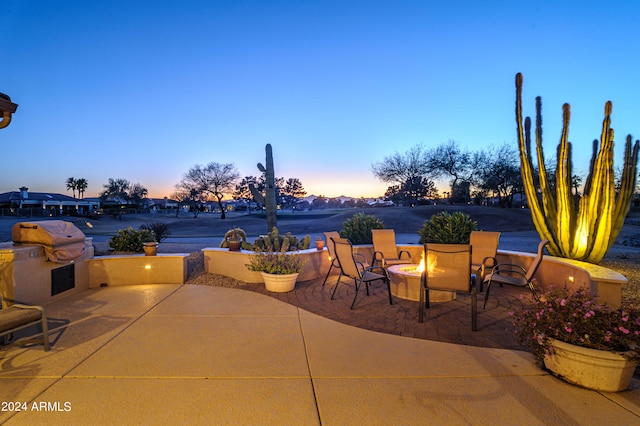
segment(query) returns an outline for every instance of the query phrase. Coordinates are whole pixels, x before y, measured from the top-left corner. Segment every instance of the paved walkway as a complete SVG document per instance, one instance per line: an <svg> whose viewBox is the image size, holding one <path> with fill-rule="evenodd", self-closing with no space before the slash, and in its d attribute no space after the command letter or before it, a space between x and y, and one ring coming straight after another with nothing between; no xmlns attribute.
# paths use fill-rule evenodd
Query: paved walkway
<svg viewBox="0 0 640 426"><path fill-rule="evenodd" d="M460 345L379 333L342 324L261 294L234 289L193 285L138 285L91 289L47 305L51 330L52 350L44 353L41 346L25 347L14 345L0 348L0 422L8 425L167 424L361 425L366 424L495 424L562 425L638 424L640 420L640 386L635 381L633 390L614 394L598 393L570 385L537 368L528 352ZM390 309L377 294L363 298L351 314L363 320L376 318L375 313ZM322 302L336 311L348 307L348 288L334 300ZM302 299L315 292L326 295L327 289L309 287L288 295ZM489 327L489 314L481 314L479 336ZM463 322L468 313L465 306L457 316ZM459 325L460 334L465 334L466 324ZM414 311L406 307L406 314L411 317Z"/></svg>

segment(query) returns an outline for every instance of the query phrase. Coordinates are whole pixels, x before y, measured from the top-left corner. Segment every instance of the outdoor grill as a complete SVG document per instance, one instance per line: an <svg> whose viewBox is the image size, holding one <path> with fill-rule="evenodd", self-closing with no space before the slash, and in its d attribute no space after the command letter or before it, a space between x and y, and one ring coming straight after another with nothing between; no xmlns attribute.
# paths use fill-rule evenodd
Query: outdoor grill
<svg viewBox="0 0 640 426"><path fill-rule="evenodd" d="M85 234L72 223L59 220L50 220L48 221L26 222L20 222L15 224L12 229L12 237L14 244L21 245L29 244L42 246L49 260L56 263L64 263L72 261L82 256L85 252Z"/></svg>

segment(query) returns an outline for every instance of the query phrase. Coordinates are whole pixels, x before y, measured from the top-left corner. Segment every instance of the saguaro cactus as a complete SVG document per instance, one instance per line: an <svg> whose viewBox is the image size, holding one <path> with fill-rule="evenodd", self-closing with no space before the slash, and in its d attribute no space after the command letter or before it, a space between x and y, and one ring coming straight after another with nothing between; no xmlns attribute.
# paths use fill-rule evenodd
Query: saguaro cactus
<svg viewBox="0 0 640 426"><path fill-rule="evenodd" d="M265 148L266 154L266 167L259 162L257 166L260 171L265 174L265 193L261 194L253 185L250 185L250 189L256 201L264 205L265 206L267 223L267 233L271 231L277 224L276 208L277 210L276 195L275 174L273 161L272 148L270 144L267 144Z"/></svg>
<svg viewBox="0 0 640 426"><path fill-rule="evenodd" d="M536 177L531 154L531 121L529 117L522 121L522 91L523 77L519 72L516 76L516 117L522 176L525 190L535 227L542 238L550 240L548 250L553 255L595 263L602 259L617 237L629 210L636 183L639 141L632 146L632 138L629 134L626 139L624 163L620 189L616 194L614 179L613 160L614 130L610 127L611 120L612 102L606 101L601 138L593 141L593 152L583 194L577 206L572 197L571 190L572 165L571 158L571 145L568 140L570 116L570 104L563 104L563 127L557 153L557 164L555 174L555 190L551 185L546 173L542 144L541 98L536 97L536 149L539 186L536 185Z"/></svg>

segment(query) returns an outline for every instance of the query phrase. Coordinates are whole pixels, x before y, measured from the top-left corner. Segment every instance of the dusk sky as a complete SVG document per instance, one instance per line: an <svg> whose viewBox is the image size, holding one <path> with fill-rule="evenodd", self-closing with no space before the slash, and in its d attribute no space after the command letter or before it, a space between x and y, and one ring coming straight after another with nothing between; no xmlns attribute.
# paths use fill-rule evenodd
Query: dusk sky
<svg viewBox="0 0 640 426"><path fill-rule="evenodd" d="M196 164L235 163L241 176L260 175L256 163L265 161L264 144L272 143L277 177L299 178L309 195L381 197L388 185L375 179L370 166L397 152L405 152L418 143L430 148L452 140L471 150L507 143L516 144L514 75L520 71L524 76L524 114L534 117L535 96L542 96L545 153L552 157L560 136L562 103L572 104L570 139L574 145L574 172L587 173L592 140L600 136L605 101L613 101L612 127L616 130L616 165L622 165L621 151L627 134L640 139L640 1L532 1L312 1L261 1L22 0L0 2L0 90L19 105L10 126L0 130L0 193L26 186L32 191L69 194L64 183L68 177L88 179L89 186L84 196L97 196L109 178L123 178L148 188L150 197L170 196L183 174Z"/></svg>

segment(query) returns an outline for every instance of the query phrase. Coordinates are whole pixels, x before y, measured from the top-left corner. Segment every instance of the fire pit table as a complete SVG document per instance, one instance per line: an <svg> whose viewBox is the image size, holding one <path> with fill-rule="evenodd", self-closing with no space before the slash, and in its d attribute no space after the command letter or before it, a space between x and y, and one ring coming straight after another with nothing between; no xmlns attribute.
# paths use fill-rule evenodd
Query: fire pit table
<svg viewBox="0 0 640 426"><path fill-rule="evenodd" d="M399 298L416 301L420 301L420 286L421 272L420 265L416 264L401 264L399 265L388 266L387 270L390 281L390 286L392 295ZM450 291L430 290L429 295L431 302L447 302L456 299L456 293Z"/></svg>

